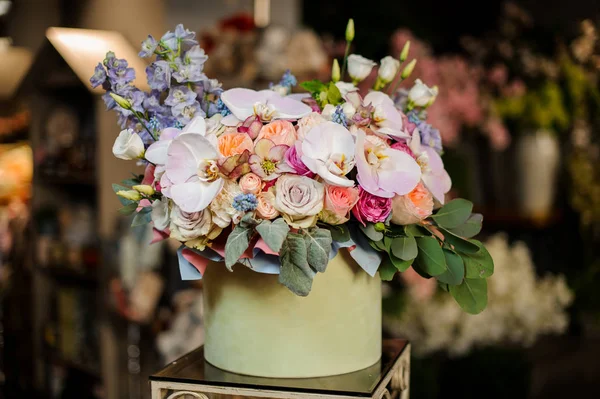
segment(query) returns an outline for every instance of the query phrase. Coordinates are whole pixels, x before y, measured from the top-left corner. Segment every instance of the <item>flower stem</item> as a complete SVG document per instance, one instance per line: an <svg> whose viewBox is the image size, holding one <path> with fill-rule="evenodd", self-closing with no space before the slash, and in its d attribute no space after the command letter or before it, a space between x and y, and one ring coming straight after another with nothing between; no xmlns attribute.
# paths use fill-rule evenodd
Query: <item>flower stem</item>
<svg viewBox="0 0 600 399"><path fill-rule="evenodd" d="M350 49L351 42L349 41L347 41L345 51L343 63L341 74L341 78L342 80L344 79L347 63L348 54Z"/></svg>
<svg viewBox="0 0 600 399"><path fill-rule="evenodd" d="M144 122L148 120L147 119L144 115L139 112L135 111L133 111L133 115L137 118L140 123L144 128L150 135L155 141L158 141L158 137L155 136L152 132L146 125Z"/></svg>

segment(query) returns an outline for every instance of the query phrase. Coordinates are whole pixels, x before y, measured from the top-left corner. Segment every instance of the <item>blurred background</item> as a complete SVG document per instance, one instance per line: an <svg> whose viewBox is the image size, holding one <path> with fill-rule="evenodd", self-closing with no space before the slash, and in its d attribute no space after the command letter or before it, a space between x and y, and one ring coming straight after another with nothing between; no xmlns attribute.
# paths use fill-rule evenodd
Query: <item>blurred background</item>
<svg viewBox="0 0 600 399"><path fill-rule="evenodd" d="M266 88L289 67L299 80L328 79L332 58L343 56L345 22L353 16L357 33L353 47L358 54L377 60L391 54L397 56L407 40L411 40L411 56L419 59L413 76L440 87L440 95L430 111L430 122L441 131L445 148L444 161L455 185L450 195L469 198L484 217L483 237L495 262L495 274L489 281L489 306L480 316L465 315L449 296L437 295L437 285L407 272L384 288L384 336L409 338L413 343L412 398L438 398L459 394L463 397L510 398L600 397L600 159L600 46L598 42L600 13L596 0L502 2L498 0L417 1L353 0L0 0L0 382L3 398L149 398L148 375L203 343L201 283L181 281L173 242L146 246L153 236L147 227L129 229L130 221L118 214L119 203L110 186L128 176L131 165L112 157L111 147L119 130L114 113L107 113L99 92L91 89L88 79L108 48L129 61L143 81L145 62L136 55L147 33L158 37L179 23L196 32L209 57L204 72L229 87Z"/></svg>

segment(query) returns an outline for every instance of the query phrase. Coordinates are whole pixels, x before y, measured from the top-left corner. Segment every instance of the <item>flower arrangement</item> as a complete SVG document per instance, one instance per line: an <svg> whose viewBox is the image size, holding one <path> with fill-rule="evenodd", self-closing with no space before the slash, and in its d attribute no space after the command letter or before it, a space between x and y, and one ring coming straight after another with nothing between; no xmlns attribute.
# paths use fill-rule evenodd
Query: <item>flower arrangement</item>
<svg viewBox="0 0 600 399"><path fill-rule="evenodd" d="M384 318L384 326L396 335L407 337L411 340L417 353L421 355L425 355L442 350L454 356L466 355L473 347L508 344L531 345L540 335L552 333L559 334L566 330L569 318L566 310L573 300L573 293L567 286L564 275L537 277L530 252L525 243L520 242L510 245L505 235L497 233L487 241L486 245L497 267L497 271L489 280L490 306L478 316L464 317L445 295L436 295L435 286L428 281L411 277L404 279L409 289L399 298L389 298L385 300L395 302L399 299L402 304L400 311L395 305Z"/></svg>
<svg viewBox="0 0 600 399"><path fill-rule="evenodd" d="M363 97L355 85L367 77L376 63L348 51L355 34L352 19L346 31L347 49L341 69L337 60L333 62L331 82L307 81L300 85L310 93L290 94L297 81L289 71L268 90L256 91L244 88L222 89L217 81L208 79L202 71L206 56L195 40L194 34L180 25L157 40L150 36L142 45L141 57L157 56L145 71L152 91L146 94L131 85L134 74L125 61L109 52L91 79L93 86L104 85L107 108L117 110L123 131L118 135L112 151L116 157L146 164L145 174L113 186L123 205L122 214L134 214L133 225L153 222L157 239L171 237L183 243L178 252L182 279L200 279L210 261L223 261L230 271L238 263L261 273L279 274L279 282L298 295L309 295L315 274L325 272L330 259L343 247L371 277L378 272L385 281L411 267L425 278L434 277L467 313L480 313L487 304L486 279L493 273L493 262L485 247L473 238L481 229L482 215L472 214L472 203L462 199L444 202L452 184L441 159L442 146L439 131L426 123L427 107L433 103L439 90L417 80L403 101L395 102L389 94L395 91L390 82L408 78L415 66L415 59L402 68L410 50L407 43L397 59L389 56L382 60L375 88ZM341 81L347 70L352 82Z"/></svg>

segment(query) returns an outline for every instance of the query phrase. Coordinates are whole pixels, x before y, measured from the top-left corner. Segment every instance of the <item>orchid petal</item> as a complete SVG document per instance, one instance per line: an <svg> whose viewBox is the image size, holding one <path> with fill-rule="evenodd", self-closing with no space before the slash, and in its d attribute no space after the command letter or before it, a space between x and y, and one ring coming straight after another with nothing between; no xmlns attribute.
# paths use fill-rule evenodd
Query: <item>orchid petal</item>
<svg viewBox="0 0 600 399"><path fill-rule="evenodd" d="M161 132L159 140L163 141L166 140L171 140L177 137L182 131L176 128L166 128L161 131Z"/></svg>
<svg viewBox="0 0 600 399"><path fill-rule="evenodd" d="M228 127L235 127L239 125L242 121L232 114L229 114L221 119L221 124Z"/></svg>
<svg viewBox="0 0 600 399"><path fill-rule="evenodd" d="M451 179L444 167L442 159L436 151L430 147L426 147L424 150L429 158L428 163L430 170L429 172L423 175L423 182L438 202L439 201L443 206L445 194L450 190L452 184Z"/></svg>
<svg viewBox="0 0 600 399"><path fill-rule="evenodd" d="M354 187L354 181L349 179L344 176L338 176L330 172L327 168L324 163L319 162L317 165L316 171L315 173L321 177L322 177L325 182L331 185L339 186L344 187Z"/></svg>
<svg viewBox="0 0 600 399"><path fill-rule="evenodd" d="M238 119L242 121L254 114L254 104L264 99L264 95L262 95L258 92L250 89L242 88L235 88L223 92L221 95L221 100Z"/></svg>
<svg viewBox="0 0 600 399"><path fill-rule="evenodd" d="M358 129L356 136L357 138L355 156L357 171L357 179L363 189L372 194L386 198L390 198L394 196L394 193L381 190L378 185L378 178L376 172L371 168L366 159L364 150L365 146L365 133L362 129Z"/></svg>
<svg viewBox="0 0 600 399"><path fill-rule="evenodd" d="M306 98L311 98L311 97L310 93L294 93L287 95L286 98L290 98L297 101L301 101Z"/></svg>
<svg viewBox="0 0 600 399"><path fill-rule="evenodd" d="M311 113L312 109L307 105L290 97L283 97L274 91L266 90L271 93L265 93L268 104L272 105L276 110L275 119L298 119Z"/></svg>
<svg viewBox="0 0 600 399"><path fill-rule="evenodd" d="M149 146L145 153L145 158L150 162L156 165L162 165L166 164L167 160L167 151L172 141L173 140L162 140L162 134L161 136L161 140L155 142Z"/></svg>
<svg viewBox="0 0 600 399"><path fill-rule="evenodd" d="M381 189L401 195L409 194L414 189L421 179L421 169L417 162L409 155L402 151L391 149L386 149L385 153L388 157L384 162L389 168L385 167L379 169L378 174L379 179L378 182Z"/></svg>
<svg viewBox="0 0 600 399"><path fill-rule="evenodd" d="M216 159L218 154L215 148L208 139L199 134L189 133L177 137L171 144L168 149L168 157L166 165L166 173L171 181L175 184L179 184L185 182L191 177L196 175L198 166L201 160L206 159Z"/></svg>
<svg viewBox="0 0 600 399"><path fill-rule="evenodd" d="M358 91L352 91L347 93L345 97L346 101L350 103L356 108L363 104L363 100Z"/></svg>
<svg viewBox="0 0 600 399"><path fill-rule="evenodd" d="M177 206L179 206L184 212L198 212L204 210L216 196L224 185L224 179L219 179L213 182L189 182L180 184L176 184L171 187L171 197Z"/></svg>
<svg viewBox="0 0 600 399"><path fill-rule="evenodd" d="M183 128L181 132L182 134L191 133L195 133L199 134L203 136L206 134L206 123L204 118L200 116L196 116Z"/></svg>

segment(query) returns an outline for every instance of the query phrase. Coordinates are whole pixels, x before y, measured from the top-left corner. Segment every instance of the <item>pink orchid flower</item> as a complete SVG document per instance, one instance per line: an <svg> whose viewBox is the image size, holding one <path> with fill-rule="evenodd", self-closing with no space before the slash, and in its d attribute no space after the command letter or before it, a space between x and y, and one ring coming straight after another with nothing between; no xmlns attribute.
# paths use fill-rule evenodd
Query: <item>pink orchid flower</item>
<svg viewBox="0 0 600 399"><path fill-rule="evenodd" d="M289 147L286 145L277 145L272 141L268 139L261 139L257 141L254 150L254 154L250 156L249 162L251 170L262 179L265 181L270 181L276 179L283 173L295 173L295 170L285 162L285 154Z"/></svg>
<svg viewBox="0 0 600 399"><path fill-rule="evenodd" d="M259 91L243 88L235 88L226 91L221 94L221 99L228 108L233 113L223 118L222 123L227 126L236 126L242 121L253 115L257 115L263 122L267 122L277 119L298 119L311 113L312 111L310 107L293 97L284 97L272 90L265 90Z"/></svg>
<svg viewBox="0 0 600 399"><path fill-rule="evenodd" d="M213 144L201 134L197 133L179 134L168 146L165 175L171 184L169 192L171 198L184 212L198 212L206 208L217 195L223 186L224 180L220 177L218 163L219 153Z"/></svg>
<svg viewBox="0 0 600 399"><path fill-rule="evenodd" d="M204 118L199 116L192 119L184 128L180 130L176 128L167 128L162 130L158 141L149 146L145 153L145 158L150 162L156 165L165 165L167 158L167 150L172 141L181 134L194 133L204 136L206 132L206 124Z"/></svg>
<svg viewBox="0 0 600 399"><path fill-rule="evenodd" d="M414 130L409 146L415 157L421 169L421 177L424 184L438 202L443 205L445 200L445 195L450 189L452 185L451 179L446 171L442 160L439 154L432 148L428 146L421 146L420 135L417 129Z"/></svg>
<svg viewBox="0 0 600 399"><path fill-rule="evenodd" d="M354 166L355 145L353 136L346 128L339 124L332 122L326 122L313 127L306 135L301 144L301 149L302 153L301 160L310 170L318 175L326 182L332 185L347 187L354 187L354 181L349 179L345 176Z"/></svg>
<svg viewBox="0 0 600 399"><path fill-rule="evenodd" d="M374 132L392 137L396 139L405 139L410 137L406 129L402 112L397 109L392 99L386 94L379 91L372 91L363 99L358 92L351 92L346 95L346 100L350 102L357 110L355 117L361 114L360 110L365 110L371 112L370 118L366 118L363 114L362 119L368 119ZM360 121L357 121L359 125L361 125Z"/></svg>
<svg viewBox="0 0 600 399"><path fill-rule="evenodd" d="M367 136L363 129L358 129L357 134L355 159L357 168L357 179L363 189L374 195L385 198L391 198L397 195L405 195L414 189L421 179L421 168L413 158L405 152L391 148L381 139L375 136Z"/></svg>

